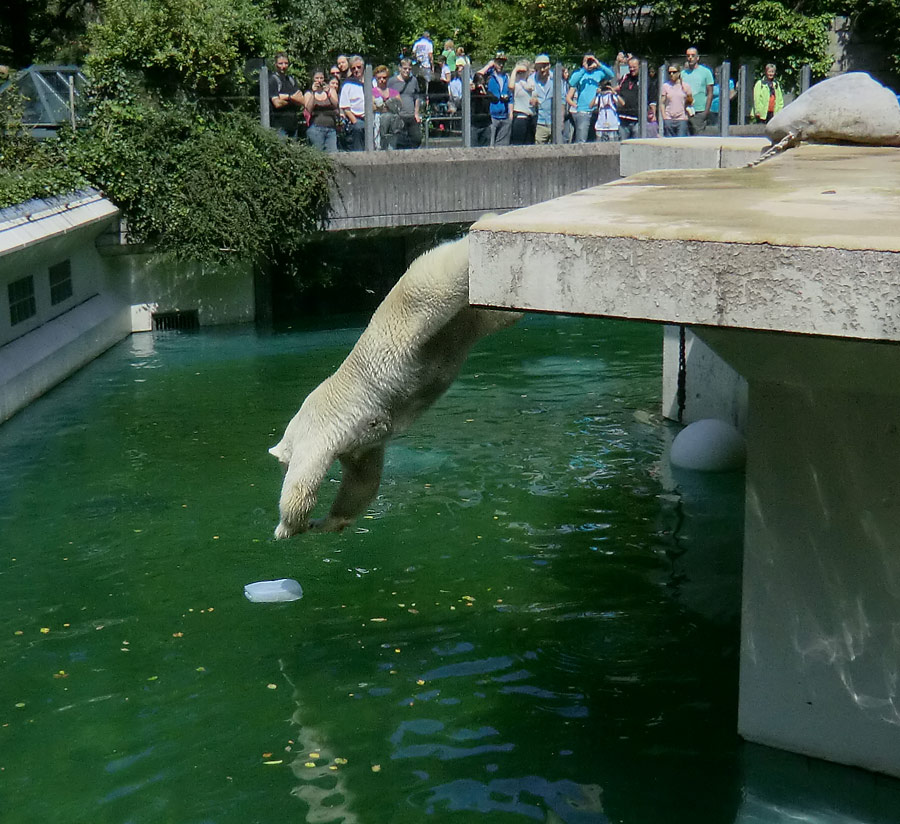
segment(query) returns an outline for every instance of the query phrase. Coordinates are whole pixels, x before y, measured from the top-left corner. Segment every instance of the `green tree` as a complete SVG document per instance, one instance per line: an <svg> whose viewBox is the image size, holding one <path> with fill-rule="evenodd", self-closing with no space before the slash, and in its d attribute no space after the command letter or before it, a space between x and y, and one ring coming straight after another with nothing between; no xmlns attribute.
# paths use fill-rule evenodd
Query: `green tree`
<svg viewBox="0 0 900 824"><path fill-rule="evenodd" d="M327 204L330 166L325 155L306 146L281 140L233 103L235 94L255 108L255 85L248 83L242 72L248 58L272 52L283 34L280 26L270 18L268 4L241 0L107 0L102 7L102 21L88 29L90 52L85 66L93 87L88 128L76 134L64 133L61 142L69 163L124 210L133 239L148 242L177 257L219 261L236 257L255 261L272 260L291 253L318 226Z"/></svg>
<svg viewBox="0 0 900 824"><path fill-rule="evenodd" d="M86 32L89 24L98 18L97 0L7 0L0 21L0 63L8 63L18 69L36 62L80 63L86 52Z"/></svg>
<svg viewBox="0 0 900 824"><path fill-rule="evenodd" d="M737 14L729 29L736 39L734 44L745 54L755 55L778 64L780 74L790 79L797 78L803 65L809 64L814 75L823 76L833 63L829 51L828 31L834 14L821 4L796 4L788 6L778 0L740 0L736 7Z"/></svg>
<svg viewBox="0 0 900 824"><path fill-rule="evenodd" d="M163 93L178 91L192 93L215 94L225 85L241 81L241 72L247 58L271 54L283 38L283 28L274 21L265 0L108 0L103 3L101 21L89 29L90 50L86 66L92 77L99 82L127 71L139 73L144 84L155 91Z"/></svg>

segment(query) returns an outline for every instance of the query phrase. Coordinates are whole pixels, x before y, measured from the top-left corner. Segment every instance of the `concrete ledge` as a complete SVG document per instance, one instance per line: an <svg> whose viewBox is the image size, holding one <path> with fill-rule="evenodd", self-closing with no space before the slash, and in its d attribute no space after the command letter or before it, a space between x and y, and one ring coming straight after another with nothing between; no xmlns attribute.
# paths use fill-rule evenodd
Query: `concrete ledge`
<svg viewBox="0 0 900 824"><path fill-rule="evenodd" d="M426 149L388 152L340 154L336 161L336 178L331 200L331 213L327 227L329 231L425 225L432 223L472 222L488 211L505 212L617 179L619 175L619 143L593 143L580 145L507 147L477 149Z"/></svg>
<svg viewBox="0 0 900 824"><path fill-rule="evenodd" d="M772 330L878 340L900 340L900 149L805 145L751 169L646 173L505 215L480 221L473 227L470 256L470 301L479 305L578 314L594 314L686 324Z"/></svg>
<svg viewBox="0 0 900 824"><path fill-rule="evenodd" d="M758 159L761 153L772 144L766 137L730 137L698 136L679 138L653 138L629 140L621 143L620 172L625 177L650 170L675 169L738 168Z"/></svg>

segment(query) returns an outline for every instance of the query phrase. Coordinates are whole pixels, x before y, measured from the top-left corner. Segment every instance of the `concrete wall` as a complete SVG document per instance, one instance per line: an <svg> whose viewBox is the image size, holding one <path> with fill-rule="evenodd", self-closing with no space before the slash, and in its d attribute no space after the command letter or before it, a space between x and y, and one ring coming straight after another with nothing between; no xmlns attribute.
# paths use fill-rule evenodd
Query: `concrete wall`
<svg viewBox="0 0 900 824"><path fill-rule="evenodd" d="M0 212L0 421L4 420L130 333L130 316L127 298L97 251L93 240L118 216L117 208L94 192L84 192L49 201L34 201ZM30 278L33 285L35 314L15 322L10 309L10 284ZM54 303L51 298L50 267L68 263L72 293Z"/></svg>
<svg viewBox="0 0 900 824"><path fill-rule="evenodd" d="M133 251L131 247L120 247L104 247L104 257L113 276L127 295L132 314L132 331L149 331L153 328L152 317L156 312L197 311L200 326L252 322L255 318L256 303L254 291L253 268L243 261L230 266L168 260L149 252Z"/></svg>
<svg viewBox="0 0 900 824"><path fill-rule="evenodd" d="M472 222L488 211L502 212L536 203L619 178L619 143L591 143L581 145L506 147L478 149L437 149L368 153L339 154L336 164L337 171L328 226L328 231Z"/></svg>

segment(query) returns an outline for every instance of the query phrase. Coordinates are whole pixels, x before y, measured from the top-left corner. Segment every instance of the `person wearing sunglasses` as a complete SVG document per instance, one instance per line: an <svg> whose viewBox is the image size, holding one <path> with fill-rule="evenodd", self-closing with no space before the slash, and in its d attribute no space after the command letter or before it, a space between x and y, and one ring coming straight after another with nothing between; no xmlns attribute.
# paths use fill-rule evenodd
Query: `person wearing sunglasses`
<svg viewBox="0 0 900 824"><path fill-rule="evenodd" d="M688 115L688 109L693 102L693 96L690 88L682 81L680 67L671 65L667 68L667 79L663 84L660 96L659 110L663 116L663 133L665 137L680 137L689 135Z"/></svg>
<svg viewBox="0 0 900 824"><path fill-rule="evenodd" d="M350 78L343 83L340 94L339 103L341 113L347 124L345 133L348 151L363 151L365 147L365 98L363 84L364 61L360 56L354 55L349 62Z"/></svg>

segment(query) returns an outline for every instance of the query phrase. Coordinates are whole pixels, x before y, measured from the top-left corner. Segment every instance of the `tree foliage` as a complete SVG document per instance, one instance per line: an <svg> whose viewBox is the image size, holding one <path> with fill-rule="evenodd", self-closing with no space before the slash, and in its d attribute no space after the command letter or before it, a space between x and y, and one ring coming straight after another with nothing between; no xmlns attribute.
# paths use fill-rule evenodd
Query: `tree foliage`
<svg viewBox="0 0 900 824"><path fill-rule="evenodd" d="M231 258L259 260L277 258L280 252L297 248L319 226L327 200L331 168L324 154L307 146L279 139L273 131L261 128L252 117L236 112L208 114L192 104L172 103L151 107L135 107L130 113L108 114L98 122L100 128L70 138L69 160L125 211L133 240L153 242L158 249L180 258L222 261Z"/></svg>
<svg viewBox="0 0 900 824"><path fill-rule="evenodd" d="M102 7L102 20L89 30L90 51L86 66L92 77L98 79L123 71L141 72L144 84L162 93L174 89L211 94L217 92L225 81L238 79L247 57L271 54L282 35L281 27L272 21L266 1L247 0L107 0Z"/></svg>
<svg viewBox="0 0 900 824"><path fill-rule="evenodd" d="M730 28L737 37L737 45L744 54L748 52L778 64L780 73L790 78L797 78L802 66L808 64L814 76L822 76L829 70L833 62L828 50L829 46L828 33L833 17L830 12L804 13L802 7L786 5L778 0L741 0L737 7L738 13Z"/></svg>

